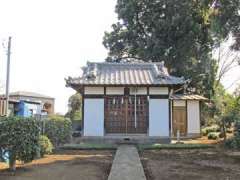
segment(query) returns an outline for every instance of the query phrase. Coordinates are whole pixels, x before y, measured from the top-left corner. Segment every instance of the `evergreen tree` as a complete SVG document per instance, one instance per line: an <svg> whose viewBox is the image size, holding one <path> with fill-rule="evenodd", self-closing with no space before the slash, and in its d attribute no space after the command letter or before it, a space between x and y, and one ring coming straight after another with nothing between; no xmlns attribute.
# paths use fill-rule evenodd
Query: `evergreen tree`
<svg viewBox="0 0 240 180"><path fill-rule="evenodd" d="M113 30L110 32L105 32L103 43L105 47L109 50L109 55L106 61L118 61L124 59L133 58L151 62L164 61L170 73L175 75L193 79L190 85L196 87L199 93L210 96L217 71L216 63L212 58L211 52L215 45L227 37L230 32L234 32L237 24L236 19L240 17L238 13L239 5L239 0L222 0L218 1L210 0L202 0L204 1L195 0L191 1L187 0L155 0L151 1L147 0L117 0L116 11L118 15L118 22L112 25Z"/></svg>
<svg viewBox="0 0 240 180"><path fill-rule="evenodd" d="M65 116L70 118L72 120L81 120L82 118L81 107L82 109L81 105L82 107L82 96L78 93L77 93L73 95L69 98L69 108L70 108L68 112Z"/></svg>

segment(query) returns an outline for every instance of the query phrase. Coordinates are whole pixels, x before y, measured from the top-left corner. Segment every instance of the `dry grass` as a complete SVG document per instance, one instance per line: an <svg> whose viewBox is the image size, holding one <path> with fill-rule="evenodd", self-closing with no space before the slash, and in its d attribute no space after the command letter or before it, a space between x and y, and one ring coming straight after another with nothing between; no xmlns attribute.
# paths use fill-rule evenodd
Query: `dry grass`
<svg viewBox="0 0 240 180"><path fill-rule="evenodd" d="M190 139L182 140L180 141L183 142L185 144L213 144L211 145L216 144L220 144L222 143L224 139L222 138L221 138L214 140L210 140L206 137L208 136L203 136L199 138ZM229 138L233 137L233 133L227 133L227 138ZM174 143L177 141L175 140L173 141L171 142Z"/></svg>
<svg viewBox="0 0 240 180"><path fill-rule="evenodd" d="M222 142L223 140L224 139L210 140L206 137L208 136L204 136L200 138L191 139L183 140L180 141L183 142L185 144L217 144ZM174 143L177 141L175 140L173 141L171 142Z"/></svg>

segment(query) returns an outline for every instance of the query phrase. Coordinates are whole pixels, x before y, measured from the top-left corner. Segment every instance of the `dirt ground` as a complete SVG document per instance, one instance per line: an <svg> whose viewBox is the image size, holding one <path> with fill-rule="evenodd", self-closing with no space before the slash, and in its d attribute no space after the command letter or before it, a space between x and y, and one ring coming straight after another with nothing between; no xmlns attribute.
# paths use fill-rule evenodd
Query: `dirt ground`
<svg viewBox="0 0 240 180"><path fill-rule="evenodd" d="M221 150L209 149L203 150L147 150L141 153L140 154L143 166L148 180L167 180L171 179L182 180L204 180L208 179L215 180L240 180L240 152L222 152Z"/></svg>
<svg viewBox="0 0 240 180"><path fill-rule="evenodd" d="M111 166L114 154L114 151L98 151L100 150L95 151L91 150L85 151L75 150L73 151L68 150L64 151L58 152L53 155L49 155L41 159L36 160L31 163L23 165L18 165L17 171L15 175L11 175L6 169L6 164L0 164L0 180L106 180L110 171Z"/></svg>

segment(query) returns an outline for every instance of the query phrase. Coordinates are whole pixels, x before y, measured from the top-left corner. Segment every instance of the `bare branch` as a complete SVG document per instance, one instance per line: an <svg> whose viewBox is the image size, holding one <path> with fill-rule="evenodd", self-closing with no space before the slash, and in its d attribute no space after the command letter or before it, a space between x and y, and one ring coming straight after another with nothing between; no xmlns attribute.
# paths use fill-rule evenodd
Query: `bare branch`
<svg viewBox="0 0 240 180"><path fill-rule="evenodd" d="M229 85L226 89L225 87L226 90L230 88L239 81L240 81L240 77L238 78L234 81L234 82L230 84L230 87Z"/></svg>
<svg viewBox="0 0 240 180"><path fill-rule="evenodd" d="M218 75L216 81L215 87L219 87L218 86L220 82L224 77L227 73L228 73L234 68L238 66L239 66L239 62L240 58L239 54L234 51L232 51L228 46L224 48L226 49L221 50L221 46L220 46L218 58L217 63L219 69L218 71Z"/></svg>

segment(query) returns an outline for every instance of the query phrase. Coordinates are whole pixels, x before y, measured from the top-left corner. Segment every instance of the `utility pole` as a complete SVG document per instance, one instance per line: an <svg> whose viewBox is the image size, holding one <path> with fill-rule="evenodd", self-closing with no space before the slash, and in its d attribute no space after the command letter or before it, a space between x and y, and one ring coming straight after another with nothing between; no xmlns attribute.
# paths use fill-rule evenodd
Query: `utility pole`
<svg viewBox="0 0 240 180"><path fill-rule="evenodd" d="M9 102L9 90L10 74L10 63L11 47L11 35L8 40L8 44L7 55L7 69L6 84L6 116L8 116Z"/></svg>

